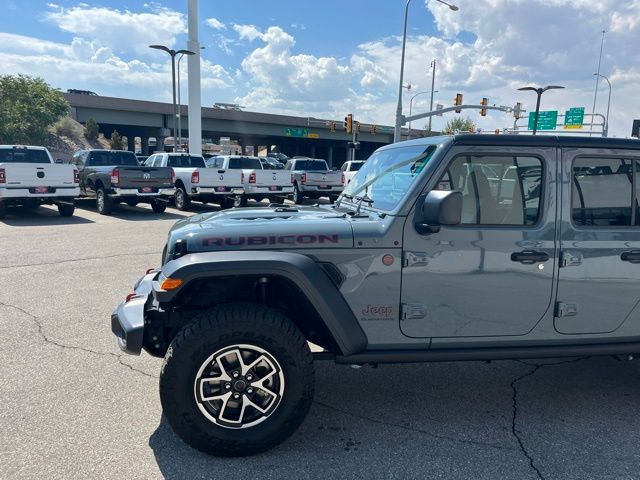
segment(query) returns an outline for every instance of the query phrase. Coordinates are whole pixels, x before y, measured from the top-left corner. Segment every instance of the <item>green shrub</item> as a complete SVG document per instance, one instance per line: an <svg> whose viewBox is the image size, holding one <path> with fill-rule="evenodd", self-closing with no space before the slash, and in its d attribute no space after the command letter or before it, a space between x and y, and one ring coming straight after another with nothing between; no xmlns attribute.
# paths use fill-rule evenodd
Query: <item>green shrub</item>
<svg viewBox="0 0 640 480"><path fill-rule="evenodd" d="M99 126L93 118L90 118L86 121L85 126L84 135L88 140L93 141L97 140L99 132Z"/></svg>

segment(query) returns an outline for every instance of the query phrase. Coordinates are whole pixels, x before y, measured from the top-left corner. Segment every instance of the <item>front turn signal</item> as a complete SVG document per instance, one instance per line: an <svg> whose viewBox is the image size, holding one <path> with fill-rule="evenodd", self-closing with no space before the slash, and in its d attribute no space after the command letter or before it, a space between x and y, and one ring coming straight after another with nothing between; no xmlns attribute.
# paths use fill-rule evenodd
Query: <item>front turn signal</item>
<svg viewBox="0 0 640 480"><path fill-rule="evenodd" d="M164 290L174 290L178 288L183 284L183 280L179 279L170 278L166 278L161 284L161 288Z"/></svg>

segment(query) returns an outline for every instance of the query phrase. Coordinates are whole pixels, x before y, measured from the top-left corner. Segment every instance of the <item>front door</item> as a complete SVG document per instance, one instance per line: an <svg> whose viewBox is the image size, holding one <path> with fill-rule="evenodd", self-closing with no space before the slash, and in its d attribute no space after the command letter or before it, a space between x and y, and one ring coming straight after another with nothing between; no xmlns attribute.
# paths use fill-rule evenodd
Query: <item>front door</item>
<svg viewBox="0 0 640 480"><path fill-rule="evenodd" d="M630 152L578 149L563 152L563 200L561 238L561 263L558 286L558 305L556 309L555 327L558 332L565 334L588 334L613 332L632 317L640 321L640 311L635 307L640 301L640 214L638 208L638 197L640 193L640 155L636 152Z"/></svg>
<svg viewBox="0 0 640 480"><path fill-rule="evenodd" d="M461 191L463 195L462 225L441 228L437 233L421 233L416 230L412 214L408 217L404 230L404 264L402 276L402 333L412 337L460 337L524 335L534 327L551 307L556 256L555 231L556 209L556 148L486 147L469 150L459 147L451 153L436 182L431 182L431 188Z"/></svg>

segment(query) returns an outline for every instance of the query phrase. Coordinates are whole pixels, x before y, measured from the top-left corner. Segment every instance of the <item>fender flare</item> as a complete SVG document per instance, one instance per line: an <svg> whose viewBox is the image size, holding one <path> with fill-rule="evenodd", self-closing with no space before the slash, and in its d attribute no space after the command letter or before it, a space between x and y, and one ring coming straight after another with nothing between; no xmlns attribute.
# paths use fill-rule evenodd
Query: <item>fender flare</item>
<svg viewBox="0 0 640 480"><path fill-rule="evenodd" d="M184 280L181 287L171 291L161 290L160 279L156 278L153 283L153 294L159 303L169 303L192 281L197 279L227 276L261 275L282 277L289 280L300 289L316 310L327 329L331 334L343 355L350 355L365 350L368 342L365 334L343 296L324 270L313 259L298 253L266 251L223 251L218 252L192 253L171 261L163 266L161 277L169 277Z"/></svg>

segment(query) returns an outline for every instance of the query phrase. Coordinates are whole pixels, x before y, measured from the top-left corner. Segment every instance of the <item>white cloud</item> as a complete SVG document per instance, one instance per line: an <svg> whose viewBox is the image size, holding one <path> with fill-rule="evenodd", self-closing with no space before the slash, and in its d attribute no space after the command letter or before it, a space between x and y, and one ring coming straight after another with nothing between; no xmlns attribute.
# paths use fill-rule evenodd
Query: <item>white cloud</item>
<svg viewBox="0 0 640 480"><path fill-rule="evenodd" d="M216 30L226 30L226 26L224 23L217 19L212 17L207 19L206 20L207 25Z"/></svg>
<svg viewBox="0 0 640 480"><path fill-rule="evenodd" d="M258 28L254 25L233 24L233 29L238 33L240 40L247 40L252 41L258 38L262 38L263 34L258 30Z"/></svg>
<svg viewBox="0 0 640 480"><path fill-rule="evenodd" d="M49 6L54 10L46 13L46 19L54 24L64 31L96 41L119 52L127 52L148 53L148 45L158 43L173 46L176 42L176 37L186 31L186 20L183 14L170 9L154 5L146 5L149 11L143 12L132 12L128 10L111 9L104 7L95 7L84 4L80 4L73 7L67 8L54 5Z"/></svg>

